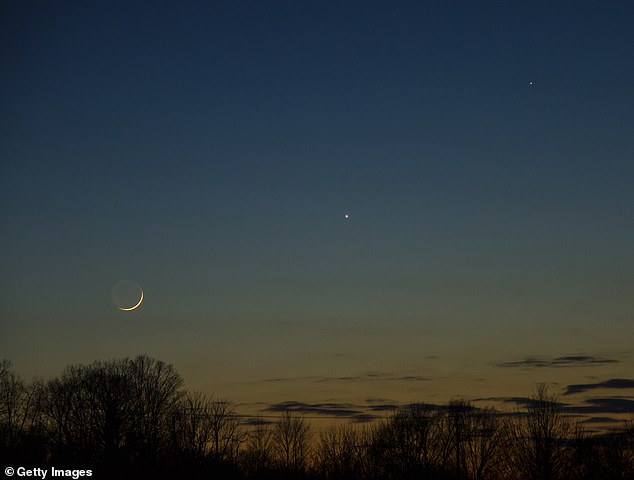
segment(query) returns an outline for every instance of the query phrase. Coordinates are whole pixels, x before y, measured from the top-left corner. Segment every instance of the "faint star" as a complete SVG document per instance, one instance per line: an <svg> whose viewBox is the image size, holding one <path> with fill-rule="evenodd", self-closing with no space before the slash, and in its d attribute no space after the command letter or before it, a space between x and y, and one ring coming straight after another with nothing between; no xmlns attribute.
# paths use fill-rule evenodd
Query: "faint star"
<svg viewBox="0 0 634 480"><path fill-rule="evenodd" d="M534 86L534 82L533 81L529 81L529 86L532 86L530 87Z"/></svg>

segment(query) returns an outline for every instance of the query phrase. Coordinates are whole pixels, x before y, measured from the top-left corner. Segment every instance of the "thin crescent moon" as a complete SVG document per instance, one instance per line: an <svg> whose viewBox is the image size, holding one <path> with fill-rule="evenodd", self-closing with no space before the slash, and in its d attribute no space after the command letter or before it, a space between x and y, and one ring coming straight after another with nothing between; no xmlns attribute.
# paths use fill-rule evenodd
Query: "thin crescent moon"
<svg viewBox="0 0 634 480"><path fill-rule="evenodd" d="M122 311L130 311L134 310L140 306L143 301L144 297L144 293L142 289L141 292L141 296L139 302L135 305L129 308L127 308L117 307Z"/></svg>

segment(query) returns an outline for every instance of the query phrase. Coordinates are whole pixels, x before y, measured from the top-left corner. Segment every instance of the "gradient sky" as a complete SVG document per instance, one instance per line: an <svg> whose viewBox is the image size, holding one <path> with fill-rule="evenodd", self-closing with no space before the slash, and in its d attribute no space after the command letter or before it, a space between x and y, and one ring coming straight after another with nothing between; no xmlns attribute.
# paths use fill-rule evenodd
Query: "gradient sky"
<svg viewBox="0 0 634 480"><path fill-rule="evenodd" d="M456 397L499 397L528 394L537 381L556 382L558 393L573 384L594 384L634 376L634 2L518 2L435 1L423 2L316 2L308 1L116 2L7 0L0 7L1 88L0 129L0 352L25 377L57 375L68 364L145 353L174 364L189 386L243 402L432 401ZM135 312L120 313L111 302L110 289L123 278L138 281L147 295Z"/></svg>

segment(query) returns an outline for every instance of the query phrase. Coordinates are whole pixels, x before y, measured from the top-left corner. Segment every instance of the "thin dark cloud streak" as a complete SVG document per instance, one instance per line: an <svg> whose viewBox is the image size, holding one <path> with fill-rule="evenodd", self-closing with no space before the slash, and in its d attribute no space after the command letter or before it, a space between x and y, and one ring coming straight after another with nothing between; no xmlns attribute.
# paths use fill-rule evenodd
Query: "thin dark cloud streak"
<svg viewBox="0 0 634 480"><path fill-rule="evenodd" d="M356 405L348 403L308 403L296 401L284 401L286 402L275 403L263 410L270 412L282 413L285 412L293 412L305 414L311 414L335 416L349 417L363 413Z"/></svg>
<svg viewBox="0 0 634 480"><path fill-rule="evenodd" d="M452 409L450 405L427 403L415 403L407 404L385 403L367 404L363 405L351 403L309 403L297 401L286 401L272 404L262 410L263 412L272 413L278 413L291 412L308 416L312 415L328 417L347 418L358 421L369 421L389 415L390 413L400 409L410 409L414 410L424 408L433 411L442 411ZM471 405L470 409L476 410L479 408Z"/></svg>
<svg viewBox="0 0 634 480"><path fill-rule="evenodd" d="M497 401L508 404L512 404L526 409L536 404L537 401L535 399L527 397L492 397L488 398L478 399L479 400L484 400ZM561 408L564 408L568 405L560 402L551 402L547 401L546 404L554 406ZM542 400L541 403L545 403Z"/></svg>
<svg viewBox="0 0 634 480"><path fill-rule="evenodd" d="M529 357L521 360L497 363L496 366L504 368L560 368L586 366L595 366L612 364L620 362L619 360L603 357L591 355L569 355L567 356L561 356L553 358L549 358Z"/></svg>
<svg viewBox="0 0 634 480"><path fill-rule="evenodd" d="M616 378L614 379L610 379L602 382L585 384L576 384L568 385L564 393L564 395L578 394L587 392L591 390L600 389L634 389L634 379L624 379Z"/></svg>
<svg viewBox="0 0 634 480"><path fill-rule="evenodd" d="M308 403L296 401L288 401L272 404L262 411L277 413L290 412L300 414L307 418L313 415L320 417L328 417L345 418L357 423L363 423L375 420L378 416L367 411L372 409L372 407L365 407L366 411L364 411L364 407L349 403Z"/></svg>
<svg viewBox="0 0 634 480"><path fill-rule="evenodd" d="M385 403L387 404L382 404L370 405L366 408L368 408L373 411L393 411L399 408L399 405L391 403Z"/></svg>
<svg viewBox="0 0 634 480"><path fill-rule="evenodd" d="M617 423L621 423L621 420L616 419L611 417L601 416L593 416L583 420L583 423L590 424L598 424Z"/></svg>
<svg viewBox="0 0 634 480"><path fill-rule="evenodd" d="M619 397L598 397L584 400L583 402L576 404L560 402L549 402L547 404L560 408L563 413L595 416L599 415L630 414L634 413L634 399ZM524 410L519 412L512 412L511 415L517 415L524 416L532 406L536 406L536 400L528 397L492 397L488 398L482 398L475 401L496 401L508 404L512 404Z"/></svg>
<svg viewBox="0 0 634 480"><path fill-rule="evenodd" d="M339 376L309 376L287 377L275 377L263 379L262 382L312 382L316 383L339 382L357 382L380 381L405 382L424 382L431 381L432 378L420 375L397 375L389 373L383 373L370 372L361 375Z"/></svg>
<svg viewBox="0 0 634 480"><path fill-rule="evenodd" d="M271 420L269 420L262 418L247 418L241 421L241 425L256 427L263 427L265 426L274 424L275 422Z"/></svg>
<svg viewBox="0 0 634 480"><path fill-rule="evenodd" d="M566 412L570 413L587 415L594 414L634 414L634 400L625 398L613 397L603 397L601 398L594 398L586 400L583 405L577 406L572 406L565 408Z"/></svg>

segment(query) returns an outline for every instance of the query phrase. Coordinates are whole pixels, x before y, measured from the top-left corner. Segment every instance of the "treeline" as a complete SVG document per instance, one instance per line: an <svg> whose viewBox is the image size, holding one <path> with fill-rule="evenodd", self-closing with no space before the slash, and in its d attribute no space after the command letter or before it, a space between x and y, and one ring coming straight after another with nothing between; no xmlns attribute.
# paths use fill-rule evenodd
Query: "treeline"
<svg viewBox="0 0 634 480"><path fill-rule="evenodd" d="M250 422L247 426L229 402L184 389L182 379L172 366L144 355L134 358L70 366L55 380L26 383L13 372L8 361L0 362L0 465L92 469L94 478L115 479L135 478L144 479L296 479L549 480L634 479L634 428L631 423L611 435L593 436L586 432L581 423L563 412L556 398L542 385L536 389L525 411L506 415L490 408L477 408L466 401L452 401L441 407L415 403L396 411L383 420L362 426L342 423L313 433L306 419L288 410L274 422Z"/></svg>

